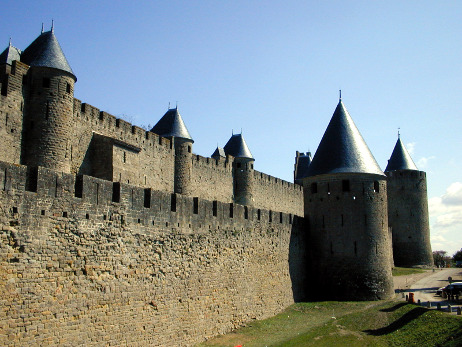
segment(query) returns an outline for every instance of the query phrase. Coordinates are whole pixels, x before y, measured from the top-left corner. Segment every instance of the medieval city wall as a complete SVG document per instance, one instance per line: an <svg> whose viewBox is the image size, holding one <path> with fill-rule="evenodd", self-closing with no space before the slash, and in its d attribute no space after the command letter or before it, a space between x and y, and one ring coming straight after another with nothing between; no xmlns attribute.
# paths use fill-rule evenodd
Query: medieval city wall
<svg viewBox="0 0 462 347"><path fill-rule="evenodd" d="M232 157L222 158L216 160L212 158L208 158L197 155L193 155L192 160L192 172L191 179L192 189L196 195L208 200L217 200L223 202L233 202L233 176L232 169L233 159Z"/></svg>
<svg viewBox="0 0 462 347"><path fill-rule="evenodd" d="M247 321L274 315L303 295L305 249L302 217L284 213L270 222L270 211L215 201L211 201L106 181L98 178L59 173L41 168L36 169L0 162L0 295L2 302L0 313L0 345L76 345L126 344L133 345L190 345L217 334L227 332Z"/></svg>
<svg viewBox="0 0 462 347"><path fill-rule="evenodd" d="M304 215L303 204L303 187L280 179L254 170L254 182L253 187L254 191L253 195L254 199L254 205L270 210L280 211L288 213L292 213L300 215Z"/></svg>

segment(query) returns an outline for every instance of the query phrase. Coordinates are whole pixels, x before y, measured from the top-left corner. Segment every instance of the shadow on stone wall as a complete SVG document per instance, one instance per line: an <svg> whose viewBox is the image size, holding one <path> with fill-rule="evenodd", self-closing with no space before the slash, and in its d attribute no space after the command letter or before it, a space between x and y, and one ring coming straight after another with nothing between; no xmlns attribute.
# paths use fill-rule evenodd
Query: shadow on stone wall
<svg viewBox="0 0 462 347"><path fill-rule="evenodd" d="M309 258L308 235L303 218L296 216L294 216L291 232L289 248L289 271L292 284L293 298L295 302L300 302L307 301L310 289L309 286L313 282L309 280Z"/></svg>

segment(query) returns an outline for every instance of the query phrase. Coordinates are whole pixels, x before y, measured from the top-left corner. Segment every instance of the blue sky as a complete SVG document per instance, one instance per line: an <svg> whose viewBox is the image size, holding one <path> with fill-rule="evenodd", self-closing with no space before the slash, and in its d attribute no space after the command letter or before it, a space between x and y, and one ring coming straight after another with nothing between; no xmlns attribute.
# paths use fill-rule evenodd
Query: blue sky
<svg viewBox="0 0 462 347"><path fill-rule="evenodd" d="M462 186L461 139L462 119L457 101L461 95L462 57L462 2L452 1L238 1L4 1L2 7L0 37L6 47L11 36L13 46L23 49L39 35L42 21L48 31L54 18L55 33L77 78L75 97L112 114L124 118L137 125L154 125L166 111L169 103L176 104L195 142L194 153L209 157L217 145L224 146L232 132L242 132L255 158L255 169L292 182L295 150L315 152L338 101L338 90L342 88L342 99L380 166L384 169L395 145L399 126L402 139L419 169L427 172L433 250L443 249L452 254L462 247Z"/></svg>

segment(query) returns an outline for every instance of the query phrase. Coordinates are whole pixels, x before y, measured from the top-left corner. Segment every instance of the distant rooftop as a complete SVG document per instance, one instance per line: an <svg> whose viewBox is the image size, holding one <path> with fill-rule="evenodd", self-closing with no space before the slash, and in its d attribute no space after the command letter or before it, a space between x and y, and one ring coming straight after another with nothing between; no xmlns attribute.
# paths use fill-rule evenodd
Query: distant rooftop
<svg viewBox="0 0 462 347"><path fill-rule="evenodd" d="M0 55L0 64L6 64L4 63L11 65L14 60L20 61L21 51L17 48L11 45L11 39L10 42L8 46Z"/></svg>
<svg viewBox="0 0 462 347"><path fill-rule="evenodd" d="M295 183L301 182L300 181L300 180L308 176L308 169L310 165L312 160L311 154L312 153L308 152L305 154L300 152L296 160L295 175Z"/></svg>
<svg viewBox="0 0 462 347"><path fill-rule="evenodd" d="M225 152L223 148L217 146L216 150L214 152L211 156L211 158L215 158L216 159L221 158L225 158L226 156Z"/></svg>
<svg viewBox="0 0 462 347"><path fill-rule="evenodd" d="M340 100L337 106L310 165L308 169L307 176L338 173L367 173L380 175L384 175L352 119L341 100Z"/></svg>
<svg viewBox="0 0 462 347"><path fill-rule="evenodd" d="M401 140L399 136L391 156L386 167L385 172L391 171L402 170L418 170L407 150Z"/></svg>

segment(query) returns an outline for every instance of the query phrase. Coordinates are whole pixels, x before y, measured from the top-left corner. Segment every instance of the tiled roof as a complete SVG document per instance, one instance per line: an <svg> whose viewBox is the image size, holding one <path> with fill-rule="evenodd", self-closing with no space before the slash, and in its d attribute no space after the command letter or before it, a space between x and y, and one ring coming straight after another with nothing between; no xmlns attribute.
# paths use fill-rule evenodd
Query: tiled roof
<svg viewBox="0 0 462 347"><path fill-rule="evenodd" d="M48 67L57 69L68 72L76 79L76 78L69 64L53 31L47 31L49 32L44 32L31 43L23 52L21 56L21 61L30 66Z"/></svg>
<svg viewBox="0 0 462 347"><path fill-rule="evenodd" d="M368 173L380 175L384 175L368 147L341 100L340 100L310 165L308 169L307 176L312 176L324 174L341 173Z"/></svg>
<svg viewBox="0 0 462 347"><path fill-rule="evenodd" d="M386 167L385 172L391 171L402 170L418 170L411 157L399 137L395 146L391 156Z"/></svg>
<svg viewBox="0 0 462 347"><path fill-rule="evenodd" d="M150 131L155 133L164 137L173 137L186 139L194 142L188 130L179 113L177 108L169 109L153 128Z"/></svg>

